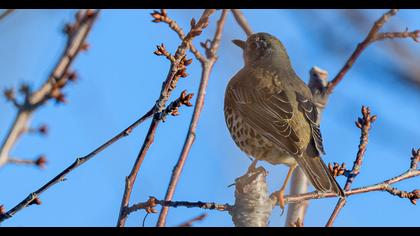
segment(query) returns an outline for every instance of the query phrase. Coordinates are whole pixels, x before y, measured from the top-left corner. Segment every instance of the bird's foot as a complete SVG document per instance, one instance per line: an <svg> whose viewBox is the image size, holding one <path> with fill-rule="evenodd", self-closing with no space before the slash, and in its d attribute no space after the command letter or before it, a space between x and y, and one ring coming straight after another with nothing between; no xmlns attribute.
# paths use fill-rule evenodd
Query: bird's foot
<svg viewBox="0 0 420 236"><path fill-rule="evenodd" d="M284 191L285 190L280 190L278 195L278 199L279 205L281 209L281 216L283 215L285 206Z"/></svg>
<svg viewBox="0 0 420 236"><path fill-rule="evenodd" d="M254 159L248 168L247 172L245 173L251 173L255 171L256 169L256 165L258 161L257 159Z"/></svg>

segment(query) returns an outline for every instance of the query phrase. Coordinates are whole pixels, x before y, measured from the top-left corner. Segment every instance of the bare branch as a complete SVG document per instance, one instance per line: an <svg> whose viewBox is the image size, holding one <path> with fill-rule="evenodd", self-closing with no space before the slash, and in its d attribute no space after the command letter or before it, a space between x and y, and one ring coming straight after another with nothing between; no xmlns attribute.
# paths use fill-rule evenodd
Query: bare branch
<svg viewBox="0 0 420 236"><path fill-rule="evenodd" d="M18 110L15 120L0 147L0 167L6 164L12 148L19 138L29 126L30 120L35 110L49 99L54 98L58 102L64 102L64 96L61 92L61 89L72 79L69 79L70 75L68 69L80 51L84 50L86 44L85 41L95 20L99 13L99 11L87 10L81 10L76 15L76 22L72 25L67 25L66 32L68 39L66 47L62 54L62 55L46 81L38 90L31 92L29 86L22 86L21 90L25 97L25 102L22 104L18 104L14 98L13 94L8 94L6 90L4 95L13 101Z"/></svg>
<svg viewBox="0 0 420 236"><path fill-rule="evenodd" d="M216 52L218 50L223 29L227 14L227 10L223 10L220 18L217 24L217 28L213 39L210 43L210 46L205 48L206 52L207 59L197 58L201 63L202 67L202 71L200 84L193 114L190 124L188 132L185 140L184 145L179 158L173 170L171 178L165 197L166 201L172 200L175 190L177 184L179 180L185 162L187 158L195 139L195 131L197 127L201 112L204 105L204 101L209 78L213 67L217 60ZM156 226L164 226L166 221L167 214L169 209L167 207L163 207L160 213L158 221Z"/></svg>
<svg viewBox="0 0 420 236"><path fill-rule="evenodd" d="M135 128L153 115L153 107L142 117L126 128L118 134L85 156L77 159L68 167L48 182L37 190L31 194L14 207L4 214L0 214L0 222L12 217L12 216L32 203L35 199L39 199L38 197L45 191L54 185L64 180L66 175L92 158L104 150L108 147L122 138L128 136L132 131Z"/></svg>
<svg viewBox="0 0 420 236"><path fill-rule="evenodd" d="M240 9L231 9L232 13L233 13L234 17L237 22L242 28L248 37L253 34L253 32L247 21L242 12Z"/></svg>
<svg viewBox="0 0 420 236"><path fill-rule="evenodd" d="M353 182L359 173L362 163L364 155L365 154L368 142L368 136L371 125L376 119L375 115L371 116L370 111L368 107L363 106L361 110L363 118L359 118L355 125L361 130L361 134L360 143L358 148L358 152L352 170L348 173L348 177L343 191L349 191ZM326 225L328 227L332 226L337 216L340 211L344 206L346 201L345 198L340 198L331 216Z"/></svg>
<svg viewBox="0 0 420 236"><path fill-rule="evenodd" d="M233 218L237 215L239 221L234 221L237 226L244 223L242 226L256 226L255 213L251 213L258 208L258 211L265 210L268 212L258 212L258 215L261 215L262 224L258 223L258 226L265 226L272 209L278 204L278 191L271 193L267 199L264 194L267 189L265 180L266 172L262 166L257 168L249 170L246 174L239 178L235 181L236 189L235 194L247 195L244 197L235 197L236 201L234 205L211 202L205 202L199 201L195 202L185 201L171 201L159 200L154 197L150 197L148 201L135 204L127 208L125 214L129 214L135 211L144 209L148 213L157 213L156 206L159 205L166 207L176 207L199 208L209 210L227 211ZM392 185L407 179L413 178L420 175L420 170L412 169L411 163L409 170L397 176L375 184L344 191L347 197L352 195L378 191L384 191L401 198L407 198L411 203L416 204L416 200L420 198L420 190L414 190L410 192L403 191L393 187ZM306 194L288 195L284 196L286 204L297 203L310 200L337 197L335 193L327 193L311 192ZM410 161L419 161L420 157L420 149L413 152L413 156ZM257 195L252 193L255 191L261 194L255 199ZM303 225L303 220L299 219L300 223ZM298 222L294 221L293 226ZM250 221L255 222L250 225ZM255 207L256 203L259 207ZM263 207L260 206L262 203Z"/></svg>
<svg viewBox="0 0 420 236"><path fill-rule="evenodd" d="M203 220L208 216L207 213L204 213L200 215L179 225L177 226L180 227L191 227L194 222L202 221Z"/></svg>
<svg viewBox="0 0 420 236"><path fill-rule="evenodd" d="M150 126L147 134L136 160L130 173L126 180L125 188L121 204L119 216L117 223L117 226L122 227L124 226L127 218L126 210L128 206L133 186L142 163L147 153L149 148L154 141L154 137L157 127L161 121L159 113L165 109L165 105L170 96L172 91L175 87L179 78L184 73L186 68L185 64L186 60L184 55L189 48L193 39L197 36L201 34L202 30L208 26L210 15L214 13L216 9L211 9L209 10L205 10L197 23L193 24L190 31L183 39L174 56L175 61L171 61L171 65L170 70L163 84L159 98L156 102L155 109L155 115Z"/></svg>
<svg viewBox="0 0 420 236"><path fill-rule="evenodd" d="M411 38L417 42L420 35L420 31L418 30L411 32L406 31L404 32L377 33L389 19L396 14L397 14L398 10L396 9L392 9L383 15L375 22L370 31L364 40L360 43L358 45L355 50L347 61L343 67L335 77L328 85L328 93L332 93L333 90L337 85L344 77L349 70L353 65L360 55L367 47L369 45L374 42L386 39L405 38Z"/></svg>
<svg viewBox="0 0 420 236"><path fill-rule="evenodd" d="M47 160L45 156L41 155L36 159L32 160L28 159L22 159L10 157L8 159L8 163L28 165L33 165L38 167L42 169L45 168L45 164L47 163Z"/></svg>
<svg viewBox="0 0 420 236"><path fill-rule="evenodd" d="M2 20L9 15L15 11L15 9L7 9L1 14L0 15L0 21Z"/></svg>
<svg viewBox="0 0 420 236"><path fill-rule="evenodd" d="M159 200L154 197L150 197L148 201L145 202L141 202L133 205L128 208L126 214L129 214L135 211L143 209L147 211L146 212L150 213L154 213L158 212L154 209L155 206L160 205L166 207L171 207L178 208L176 207L198 208L210 210L227 211L229 211L232 207L232 206L228 204L220 204L212 202L205 202L197 201L199 202L177 201L171 201Z"/></svg>
<svg viewBox="0 0 420 236"><path fill-rule="evenodd" d="M182 40L184 39L185 35L182 29L177 23L176 21L175 21L167 15L167 13L165 9L161 9L161 12L155 11L151 14L154 19L153 22L157 23L162 22L166 23L173 31L177 33L178 37ZM205 59L192 43L189 46L190 51L192 52L199 61L205 60ZM194 23L195 19L192 19L192 23Z"/></svg>

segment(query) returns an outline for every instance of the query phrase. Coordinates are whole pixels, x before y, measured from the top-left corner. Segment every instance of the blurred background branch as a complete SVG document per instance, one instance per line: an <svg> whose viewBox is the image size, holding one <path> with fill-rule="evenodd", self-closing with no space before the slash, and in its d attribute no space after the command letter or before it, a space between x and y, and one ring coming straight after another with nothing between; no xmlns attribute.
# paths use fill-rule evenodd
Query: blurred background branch
<svg viewBox="0 0 420 236"><path fill-rule="evenodd" d="M12 101L18 111L15 119L3 141L0 147L0 167L4 166L8 161L11 150L21 136L30 129L30 121L33 113L49 99L54 99L59 103L65 102L65 97L61 90L70 82L76 79L76 73L68 70L76 57L80 52L88 49L88 45L85 41L96 18L100 11L92 10L81 10L76 13L74 24L66 24L64 31L67 35L67 43L62 55L46 81L39 89L34 91L26 84L22 84L19 91L23 97L23 102L18 102L13 88L4 90L4 94L7 100Z"/></svg>
<svg viewBox="0 0 420 236"><path fill-rule="evenodd" d="M0 12L0 21L2 20L15 11L15 9L8 9L4 10L1 14Z"/></svg>

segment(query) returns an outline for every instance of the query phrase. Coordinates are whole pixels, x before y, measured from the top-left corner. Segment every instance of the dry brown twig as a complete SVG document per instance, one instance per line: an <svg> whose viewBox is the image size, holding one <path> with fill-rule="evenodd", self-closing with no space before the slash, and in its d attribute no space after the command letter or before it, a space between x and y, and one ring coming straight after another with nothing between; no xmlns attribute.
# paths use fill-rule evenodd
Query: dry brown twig
<svg viewBox="0 0 420 236"><path fill-rule="evenodd" d="M198 53L194 53L200 62L202 67L202 71L200 83L193 113L186 138L179 158L173 170L165 197L166 201L172 200L178 182L185 163L196 136L195 133L203 106L208 83L212 69L218 58L216 54L219 47L222 33L227 14L227 10L222 10L221 16L217 24L217 28L213 40L207 40L206 43L201 43L201 45L205 50L206 59ZM164 226L165 224L169 208L163 206L158 219L157 226Z"/></svg>
<svg viewBox="0 0 420 236"><path fill-rule="evenodd" d="M18 111L16 117L7 134L0 148L0 168L8 163L11 150L18 140L24 133L29 131L30 121L32 116L37 109L51 99L55 99L58 102L65 102L65 97L62 90L67 84L76 78L76 74L69 69L76 56L82 51L86 50L86 39L94 22L98 15L99 11L89 10L81 10L76 13L76 21L72 24L67 24L65 28L65 32L67 36L67 43L62 55L46 81L38 90L32 92L30 86L23 84L18 91L23 95L23 101L19 102L16 97L15 93L13 89L6 89L4 92L6 99L12 102Z"/></svg>
<svg viewBox="0 0 420 236"><path fill-rule="evenodd" d="M40 167L44 166L46 162L46 158L42 156L35 160L23 160L10 158L9 154L12 147L23 133L28 131L30 118L34 111L50 99L53 98L60 102L65 100L60 90L66 85L68 81L74 80L75 76L74 72L69 72L69 68L71 64L80 51L85 50L87 45L85 41L91 28L100 11L90 10L81 10L76 13L76 22L72 25L68 24L65 28L65 32L68 37L68 42L62 56L47 80L38 90L33 92L25 85L21 86L20 92L25 95L23 103L18 103L14 98L12 90L5 91L6 98L13 100L13 104L18 104L18 113L14 123L11 128L0 150L0 166L8 162L15 163L30 164L34 164ZM13 208L3 214L0 214L0 222L12 217L17 212L30 205L35 204L39 205L41 203L38 197L43 192L53 185L63 180L64 176L76 167L84 162L83 158L78 158L76 162L36 191L32 193ZM47 128L41 126L37 131L47 133Z"/></svg>
<svg viewBox="0 0 420 236"><path fill-rule="evenodd" d="M188 34L183 39L174 56L173 55L174 60L171 60L172 56L168 58L167 54L163 53L171 62L170 70L163 84L159 99L157 100L155 108L156 115L154 116L145 139L136 160L130 173L127 177L126 180L125 188L121 204L120 211L117 223L118 228L124 226L128 215L127 210L129 203L133 186L138 172L151 144L153 143L155 134L157 127L161 120L159 114L165 109L165 105L177 83L178 79L185 74L186 67L185 62L187 61L185 55L187 50L189 49L193 39L197 36L201 34L202 30L208 26L210 15L214 13L215 9L209 9L204 11L197 23L194 19L191 22L191 28Z"/></svg>
<svg viewBox="0 0 420 236"><path fill-rule="evenodd" d="M237 9L231 9L232 14L233 14L236 21L244 31L245 32L247 36L249 36L253 34L253 32L241 10Z"/></svg>
<svg viewBox="0 0 420 236"><path fill-rule="evenodd" d="M420 30L416 30L409 33L407 28L404 32L394 32L378 33L379 31L388 20L398 12L398 9L392 9L386 13L381 16L374 24L366 37L362 42L358 44L356 48L345 64L333 80L329 82L328 87L328 93L332 93L333 90L337 85L344 77L349 70L361 54L371 43L382 40L386 39L407 38L412 38L415 42L419 42Z"/></svg>
<svg viewBox="0 0 420 236"><path fill-rule="evenodd" d="M15 11L15 9L7 9L2 13L0 15L0 21L2 20Z"/></svg>
<svg viewBox="0 0 420 236"><path fill-rule="evenodd" d="M377 119L376 115L371 116L369 107L362 106L361 113L362 111L362 118L358 118L358 121L356 121L356 125L361 131L361 136L357 154L352 170L348 174L347 180L345 186L343 190L346 191L350 191L351 186L358 174L359 174L363 159L367 147L368 141L368 136L371 125ZM345 204L346 200L345 198L340 198L331 216L326 225L328 227L332 226L338 214L342 208Z"/></svg>
<svg viewBox="0 0 420 236"><path fill-rule="evenodd" d="M204 213L202 214L179 225L177 226L180 227L192 227L193 223L196 222L202 221L208 216L207 213Z"/></svg>

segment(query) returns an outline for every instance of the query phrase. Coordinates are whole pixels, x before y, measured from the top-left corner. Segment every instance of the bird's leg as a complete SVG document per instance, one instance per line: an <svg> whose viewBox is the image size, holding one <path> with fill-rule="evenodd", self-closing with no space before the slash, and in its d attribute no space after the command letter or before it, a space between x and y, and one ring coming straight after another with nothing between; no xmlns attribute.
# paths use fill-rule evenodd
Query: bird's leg
<svg viewBox="0 0 420 236"><path fill-rule="evenodd" d="M247 173L249 173L255 170L256 169L256 165L258 161L259 160L255 158L250 165L247 171Z"/></svg>
<svg viewBox="0 0 420 236"><path fill-rule="evenodd" d="M282 208L282 213L280 214L283 214L284 208L285 207L284 192L288 182L289 182L290 178L291 177L293 172L297 166L297 164L293 164L295 165L290 166L288 173L284 182L280 190L279 191L278 199L281 210Z"/></svg>

